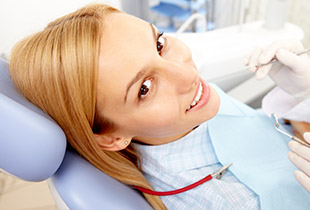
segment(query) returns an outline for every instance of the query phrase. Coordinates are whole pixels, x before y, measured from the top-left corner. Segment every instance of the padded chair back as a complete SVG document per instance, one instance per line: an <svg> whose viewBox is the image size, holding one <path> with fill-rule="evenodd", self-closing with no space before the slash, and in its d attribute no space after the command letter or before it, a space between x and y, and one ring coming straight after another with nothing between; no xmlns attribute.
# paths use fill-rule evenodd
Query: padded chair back
<svg viewBox="0 0 310 210"><path fill-rule="evenodd" d="M64 161L57 172L51 179L53 186L56 190L58 195L54 194L54 198L61 197L64 203L71 209L97 209L120 210L147 210L152 209L148 203L139 192L119 182L102 172L71 150L67 150ZM62 201L56 201L59 207L63 206Z"/></svg>

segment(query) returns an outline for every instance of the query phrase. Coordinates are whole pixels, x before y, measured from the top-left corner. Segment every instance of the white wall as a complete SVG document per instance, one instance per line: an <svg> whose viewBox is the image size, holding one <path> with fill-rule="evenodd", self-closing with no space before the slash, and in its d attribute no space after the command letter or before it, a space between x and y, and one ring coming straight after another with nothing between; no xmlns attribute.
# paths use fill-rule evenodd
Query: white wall
<svg viewBox="0 0 310 210"><path fill-rule="evenodd" d="M122 9L122 5L121 0L0 0L0 56L4 54L8 55L13 45L18 41L27 35L42 29L51 21L59 17L75 10L80 7L92 2L107 3L120 9ZM288 17L288 20L302 28L305 32L305 37L303 42L306 47L310 47L310 5L309 0L291 0L291 4ZM251 21L264 19L267 3L268 5L268 0L248 0L251 2L251 6L248 11L247 22ZM124 0L129 1L131 0Z"/></svg>
<svg viewBox="0 0 310 210"><path fill-rule="evenodd" d="M11 49L17 41L30 34L42 29L51 21L68 13L72 12L81 7L89 3L97 2L98 3L106 3L118 8L121 9L121 0L95 0L97 1L89 0L1 0L0 3L0 56L8 56Z"/></svg>
<svg viewBox="0 0 310 210"><path fill-rule="evenodd" d="M288 19L289 19L289 21L299 26L303 29L305 33L305 37L303 41L303 43L306 48L310 48L310 1L308 0L291 0L291 7Z"/></svg>
<svg viewBox="0 0 310 210"><path fill-rule="evenodd" d="M288 21L295 24L305 31L305 36L302 42L306 48L310 48L310 1L308 0L290 0L290 6L288 14ZM251 4L251 7L249 12L250 14L247 20L248 21L260 20L264 19L266 8L267 10L269 0L250 0Z"/></svg>

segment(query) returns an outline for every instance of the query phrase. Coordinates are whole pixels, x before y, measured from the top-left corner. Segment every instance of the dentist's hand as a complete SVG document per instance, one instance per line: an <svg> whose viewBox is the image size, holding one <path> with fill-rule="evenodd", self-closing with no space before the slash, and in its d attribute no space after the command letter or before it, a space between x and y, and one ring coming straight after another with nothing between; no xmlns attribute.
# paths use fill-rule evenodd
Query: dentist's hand
<svg viewBox="0 0 310 210"><path fill-rule="evenodd" d="M294 174L298 182L310 193L310 148L309 148L294 141L290 141L292 142L289 142L289 146L292 151L290 151L288 155L289 159L294 165L300 169L300 171L296 170ZM310 142L310 132L306 132L305 134L304 132L304 138L309 144Z"/></svg>
<svg viewBox="0 0 310 210"><path fill-rule="evenodd" d="M298 56L296 54L304 50L302 44L297 40L284 40L275 42L269 46L265 49L259 48L254 51L253 54L246 59L245 64L251 67L250 71L255 72L256 70L256 79L262 79L269 75L279 87L291 95L298 99L302 100L310 98L310 61L309 57L305 54ZM276 62L272 64L260 67L257 70L256 66L270 62L273 58L277 58L279 62Z"/></svg>

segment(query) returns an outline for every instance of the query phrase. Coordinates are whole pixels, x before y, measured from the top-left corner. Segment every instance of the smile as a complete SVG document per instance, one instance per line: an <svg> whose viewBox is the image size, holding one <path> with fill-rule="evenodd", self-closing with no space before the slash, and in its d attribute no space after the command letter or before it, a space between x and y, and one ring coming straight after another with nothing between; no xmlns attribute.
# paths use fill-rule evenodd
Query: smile
<svg viewBox="0 0 310 210"><path fill-rule="evenodd" d="M197 88L195 97L190 105L186 110L186 112L193 111L197 110L204 106L208 103L210 96L210 89L209 85L208 85L201 79L200 78L200 82Z"/></svg>

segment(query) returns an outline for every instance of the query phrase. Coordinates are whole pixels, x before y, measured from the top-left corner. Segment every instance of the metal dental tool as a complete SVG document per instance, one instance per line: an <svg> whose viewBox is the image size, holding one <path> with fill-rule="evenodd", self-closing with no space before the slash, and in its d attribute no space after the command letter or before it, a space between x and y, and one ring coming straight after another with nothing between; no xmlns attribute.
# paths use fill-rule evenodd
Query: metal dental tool
<svg viewBox="0 0 310 210"><path fill-rule="evenodd" d="M301 144L305 146L310 148L310 144L309 144L306 142L302 140L295 136L293 136L284 131L279 128L280 126L278 119L279 118L275 115L277 114L272 113L271 115L273 118L275 123L274 125L276 130L285 135L296 141Z"/></svg>
<svg viewBox="0 0 310 210"><path fill-rule="evenodd" d="M278 62L278 60L275 56L272 60L265 64L260 64L255 66L256 70L260 68L261 67L271 64L276 63L274 62ZM309 49L305 49L302 51L298 53L295 54L299 56L301 55L309 52L310 52L310 47ZM245 70L248 70L252 68L253 68L253 66L249 66L245 68L247 69Z"/></svg>

